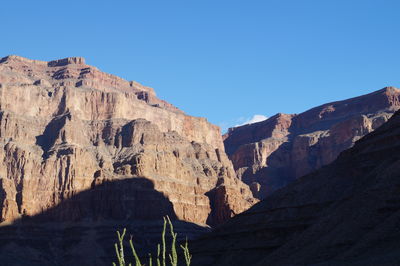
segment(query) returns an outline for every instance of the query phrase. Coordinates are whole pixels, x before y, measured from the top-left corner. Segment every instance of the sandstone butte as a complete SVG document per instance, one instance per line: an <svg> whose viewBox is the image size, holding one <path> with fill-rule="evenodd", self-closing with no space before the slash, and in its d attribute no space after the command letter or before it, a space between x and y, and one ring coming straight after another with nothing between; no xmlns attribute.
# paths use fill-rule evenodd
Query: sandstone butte
<svg viewBox="0 0 400 266"><path fill-rule="evenodd" d="M219 128L203 118L189 116L169 103L157 98L153 89L103 72L92 66L87 65L82 57L72 57L48 62L32 60L17 56L7 56L0 60L0 261L28 265L73 265L99 265L111 263L116 229L126 226L144 246L149 240L149 234L159 237L160 219L165 214L177 220L177 230L189 235L205 231L203 225L219 225L234 215L247 209L256 202L248 186L237 178L232 165L225 152ZM147 236L141 236L146 230Z"/></svg>
<svg viewBox="0 0 400 266"><path fill-rule="evenodd" d="M219 265L223 266L250 265L317 265L321 266L350 265L399 265L400 259L400 142L400 110L383 125L356 142L353 147L341 153L334 162L298 179L287 186L273 193L247 211L236 216L214 231L191 245L194 256L194 265Z"/></svg>
<svg viewBox="0 0 400 266"><path fill-rule="evenodd" d="M226 151L233 164L238 177L250 186L255 196L261 199L298 178L332 162L344 150L351 147L358 139L374 130L387 121L400 106L400 90L393 87L387 87L369 94L341 101L328 103L311 109L300 114L284 114L280 113L264 121L229 129L228 133L224 134L224 142Z"/></svg>

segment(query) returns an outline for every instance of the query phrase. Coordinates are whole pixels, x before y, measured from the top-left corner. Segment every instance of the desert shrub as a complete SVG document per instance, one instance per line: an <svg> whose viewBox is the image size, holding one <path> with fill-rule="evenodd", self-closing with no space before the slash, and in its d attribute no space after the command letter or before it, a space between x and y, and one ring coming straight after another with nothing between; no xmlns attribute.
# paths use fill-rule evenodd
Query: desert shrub
<svg viewBox="0 0 400 266"><path fill-rule="evenodd" d="M168 258L171 266L178 266L178 255L177 251L176 246L177 233L174 232L173 224L168 216L164 217L163 229L161 237L161 244L157 244L157 255L154 259L157 266L167 266L167 248L166 239L167 223L169 226L169 230L171 235L172 241L170 249L170 252L168 252ZM117 231L118 243L115 243L115 250L118 262L118 264L113 261L113 266L132 266L132 263L125 262L124 248L123 244L126 231L125 227L122 232ZM183 252L184 257L186 265L188 266L190 265L192 256L189 251L187 239L185 244L180 246ZM142 263L134 247L132 239L130 239L129 242L130 248L135 261L135 266L144 266L147 265ZM148 266L153 266L153 258L151 253L148 253Z"/></svg>

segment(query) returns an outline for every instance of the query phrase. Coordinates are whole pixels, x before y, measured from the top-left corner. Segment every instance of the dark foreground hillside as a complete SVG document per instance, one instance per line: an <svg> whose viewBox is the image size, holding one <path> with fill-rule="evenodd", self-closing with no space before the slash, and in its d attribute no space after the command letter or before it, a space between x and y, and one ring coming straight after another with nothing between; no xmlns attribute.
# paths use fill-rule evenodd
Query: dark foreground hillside
<svg viewBox="0 0 400 266"><path fill-rule="evenodd" d="M296 181L292 184L274 193L247 211L235 217L215 231L192 244L196 265L400 265L400 115L398 111L387 123L358 141L353 148L345 151L331 164Z"/></svg>
<svg viewBox="0 0 400 266"><path fill-rule="evenodd" d="M140 256L146 257L149 252L156 254L156 245L161 242L161 236L163 216L168 215L173 221L179 241L183 241L185 237L194 238L209 231L208 227L197 225L193 223L178 220L171 201L161 193L154 189L154 184L148 179L140 177L128 179L106 182L91 189L83 191L67 199L60 204L37 215L19 219L8 225L0 226L0 266L44 266L67 265L92 266L109 265L117 260L113 244L117 241L116 230L127 229L127 241L132 236ZM126 254L127 261L134 261L132 256L126 240ZM71 216L71 211L75 212L75 216Z"/></svg>

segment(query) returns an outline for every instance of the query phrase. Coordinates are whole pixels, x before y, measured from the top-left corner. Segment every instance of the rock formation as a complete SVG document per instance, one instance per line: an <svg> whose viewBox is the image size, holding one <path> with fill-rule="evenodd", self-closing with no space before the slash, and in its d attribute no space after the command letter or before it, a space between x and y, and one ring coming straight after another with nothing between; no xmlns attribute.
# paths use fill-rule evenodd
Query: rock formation
<svg viewBox="0 0 400 266"><path fill-rule="evenodd" d="M49 62L37 61L15 56L0 58L0 225L6 225L18 221L36 221L39 214L42 222L67 223L89 221L117 221L121 222L158 219L167 214L179 220L206 225L220 224L232 216L250 207L255 201L247 185L237 179L231 163L225 153L219 128L209 123L206 119L189 116L170 104L157 98L153 89L102 72L96 68L85 64L85 60L79 57L67 58ZM108 229L114 232L116 223L110 223ZM126 183L126 185L112 185L113 182ZM84 193L91 196L78 196Z"/></svg>
<svg viewBox="0 0 400 266"><path fill-rule="evenodd" d="M296 179L333 161L341 151L351 147L355 141L377 128L388 120L393 113L400 108L400 90L393 87L388 87L381 90L365 95L347 100L329 103L319 106L297 115L278 114L264 121L229 129L228 133L224 135L224 142L226 151L234 166L237 175L246 183L250 185L255 196L261 198L282 187Z"/></svg>
<svg viewBox="0 0 400 266"><path fill-rule="evenodd" d="M245 212L235 217L205 237L191 245L194 255L195 265L346 265L397 265L400 260L400 182L399 174L400 168L400 110L385 124L355 143L354 147L342 152L334 162L310 174L300 178L284 188L277 191Z"/></svg>

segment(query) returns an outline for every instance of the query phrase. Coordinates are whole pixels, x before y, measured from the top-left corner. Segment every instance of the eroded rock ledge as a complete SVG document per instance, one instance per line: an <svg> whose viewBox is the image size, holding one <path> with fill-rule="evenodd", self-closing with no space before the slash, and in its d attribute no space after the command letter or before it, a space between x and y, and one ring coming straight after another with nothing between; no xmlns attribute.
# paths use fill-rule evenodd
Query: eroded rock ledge
<svg viewBox="0 0 400 266"><path fill-rule="evenodd" d="M206 119L189 116L170 104L157 98L153 89L103 72L86 64L82 57L73 57L47 62L32 60L16 56L10 56L0 59L0 219L2 223L9 223L17 219L34 216L43 213L82 192L88 191L106 182L141 178L146 180L171 203L172 210L177 219L200 224L220 224L231 216L248 208L255 202L247 185L237 179L231 163L226 155L218 127L209 123ZM120 210L119 215L114 217L111 210L89 215L86 210L93 203L82 201L59 212L48 212L48 221L74 221L82 219L140 219L156 215L164 206L147 194L148 188L137 187L137 192L124 191L121 197L114 201ZM144 206L149 205L146 214L134 210L136 205L131 202ZM110 208L107 202L97 201L101 208Z"/></svg>

